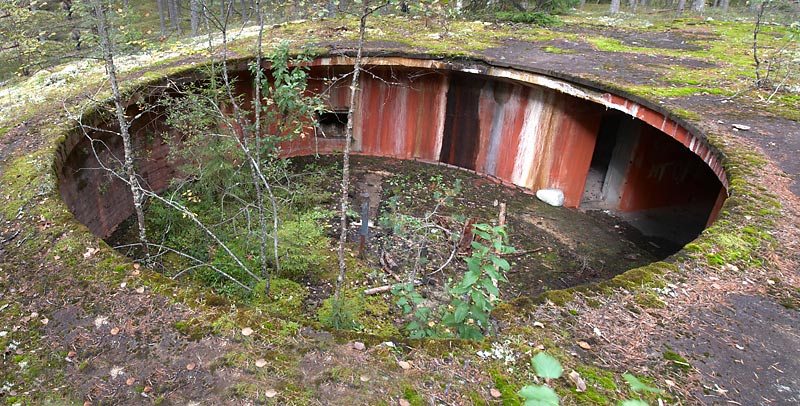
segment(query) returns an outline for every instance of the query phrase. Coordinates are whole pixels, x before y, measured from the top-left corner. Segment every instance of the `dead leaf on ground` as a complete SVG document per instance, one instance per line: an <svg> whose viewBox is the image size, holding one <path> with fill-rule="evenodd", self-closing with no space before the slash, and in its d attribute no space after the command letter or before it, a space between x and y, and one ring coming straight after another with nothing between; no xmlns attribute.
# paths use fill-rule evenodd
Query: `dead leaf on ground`
<svg viewBox="0 0 800 406"><path fill-rule="evenodd" d="M585 350L589 350L592 348L590 344L585 341L577 341L577 345L581 348Z"/></svg>
<svg viewBox="0 0 800 406"><path fill-rule="evenodd" d="M274 398L277 394L278 393L276 390L272 389L267 389L265 393L263 394L268 398Z"/></svg>
<svg viewBox="0 0 800 406"><path fill-rule="evenodd" d="M544 324L538 321L537 321L533 323L533 326L536 327L544 328L545 327Z"/></svg>
<svg viewBox="0 0 800 406"><path fill-rule="evenodd" d="M84 258L87 259L91 257L98 252L99 252L99 249L88 247L87 250L83 255Z"/></svg>
<svg viewBox="0 0 800 406"><path fill-rule="evenodd" d="M191 371L195 369L197 365L193 362L191 362L186 365L186 369L189 371Z"/></svg>
<svg viewBox="0 0 800 406"><path fill-rule="evenodd" d="M120 329L116 327L115 327L111 329L110 332L111 335L118 335L120 331Z"/></svg>
<svg viewBox="0 0 800 406"><path fill-rule="evenodd" d="M410 362L404 361L398 361L398 365L404 370L407 370L411 368L412 366Z"/></svg>
<svg viewBox="0 0 800 406"><path fill-rule="evenodd" d="M400 399L399 402L399 406L410 406L411 404L408 400L404 399Z"/></svg>
<svg viewBox="0 0 800 406"><path fill-rule="evenodd" d="M568 378L576 385L576 389L578 392L582 392L586 391L587 387L585 382L582 378L579 373L575 371L572 371L568 374Z"/></svg>
<svg viewBox="0 0 800 406"><path fill-rule="evenodd" d="M248 327L246 327L242 329L241 332L243 336L249 336L253 334L253 329Z"/></svg>
<svg viewBox="0 0 800 406"><path fill-rule="evenodd" d="M126 385L128 386L132 386L135 382L135 378L131 377L129 377L126 381Z"/></svg>
<svg viewBox="0 0 800 406"><path fill-rule="evenodd" d="M141 294L143 294L145 290L144 286L140 286L140 287L136 289L136 293Z"/></svg>
<svg viewBox="0 0 800 406"><path fill-rule="evenodd" d="M264 359L259 359L255 361L255 365L256 367L261 368L267 365L267 361Z"/></svg>
<svg viewBox="0 0 800 406"><path fill-rule="evenodd" d="M503 395L502 394L497 388L491 388L490 391L490 395L494 398L499 398Z"/></svg>

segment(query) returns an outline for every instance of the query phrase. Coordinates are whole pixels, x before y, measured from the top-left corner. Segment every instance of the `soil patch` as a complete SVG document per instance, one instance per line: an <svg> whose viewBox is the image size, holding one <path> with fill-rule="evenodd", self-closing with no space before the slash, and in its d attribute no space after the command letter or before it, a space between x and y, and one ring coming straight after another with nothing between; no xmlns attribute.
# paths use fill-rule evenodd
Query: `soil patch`
<svg viewBox="0 0 800 406"><path fill-rule="evenodd" d="M691 315L693 327L689 336L672 341L675 348L685 354L690 354L688 360L704 376L706 383L696 396L705 400L707 404L729 404L733 401L745 405L780 404L800 404L800 354L796 350L800 345L800 312L784 307L765 297L737 294L727 296L725 301Z"/></svg>

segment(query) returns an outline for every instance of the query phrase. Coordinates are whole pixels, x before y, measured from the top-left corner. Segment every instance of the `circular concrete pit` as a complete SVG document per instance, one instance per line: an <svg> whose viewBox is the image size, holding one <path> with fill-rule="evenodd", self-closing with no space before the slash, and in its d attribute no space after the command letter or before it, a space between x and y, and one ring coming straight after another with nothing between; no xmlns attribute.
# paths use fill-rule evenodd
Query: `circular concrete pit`
<svg viewBox="0 0 800 406"><path fill-rule="evenodd" d="M653 240L666 241L675 251L696 237L702 229L714 221L727 194L727 181L717 151L708 144L702 134L658 107L641 100L636 101L584 84L578 84L530 71L499 67L476 61L449 61L386 56L369 58L354 118L353 154L444 164L471 171L506 185L534 193L543 188L563 191L565 210L604 210L622 219ZM123 153L111 120L96 112L82 119L95 130L71 133L57 158L60 193L75 217L99 237L108 238L133 211L128 187L97 168L100 161ZM310 67L309 90L326 95L329 112L320 115L307 136L282 144L285 156L328 154L343 150L349 98L348 72L352 71L351 59L342 57L325 57L314 60ZM158 135L175 131L167 126L158 110L144 113L132 123L131 131L136 147L148 152L136 164L147 185L157 192L166 188L177 172L167 158L169 148ZM252 79L243 61L232 71L239 94L251 97ZM158 97L158 87L142 89L129 100L129 117L139 113L136 102ZM95 155L88 137L102 140L106 148Z"/></svg>

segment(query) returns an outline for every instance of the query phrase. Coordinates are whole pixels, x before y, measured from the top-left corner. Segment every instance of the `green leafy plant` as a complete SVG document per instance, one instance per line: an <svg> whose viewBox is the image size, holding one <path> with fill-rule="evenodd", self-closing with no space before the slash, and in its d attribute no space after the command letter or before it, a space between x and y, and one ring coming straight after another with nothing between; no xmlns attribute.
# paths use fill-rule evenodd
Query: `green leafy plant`
<svg viewBox="0 0 800 406"><path fill-rule="evenodd" d="M552 27L561 25L561 20L557 17L548 13L539 11L531 11L529 12L499 12L495 15L497 19L503 21L508 21L516 23L532 24L543 27Z"/></svg>
<svg viewBox="0 0 800 406"><path fill-rule="evenodd" d="M319 319L320 323L327 327L342 330L350 330L354 331L362 329L362 325L358 321L355 315L358 311L358 302L349 298L345 298L341 300L335 300L332 297L325 300L322 307L319 312Z"/></svg>
<svg viewBox="0 0 800 406"><path fill-rule="evenodd" d="M438 324L434 319L432 309L422 305L426 300L415 288L413 283L404 283L394 286L391 292L397 299L395 303L400 307L404 315L411 315L412 321L405 326L405 330L409 333L409 337L414 338L443 337L443 333L437 328Z"/></svg>
<svg viewBox="0 0 800 406"><path fill-rule="evenodd" d="M503 273L510 269L510 264L501 255L515 252L514 248L506 244L506 232L502 226L492 226L488 224L475 224L473 232L478 239L472 242L473 253L466 261L468 268L461 281L449 291L456 296L452 301L450 306L452 310L445 315L442 321L445 325L455 328L461 338L479 340L483 338L485 333L490 333L489 314L500 300L499 284L507 281Z"/></svg>
<svg viewBox="0 0 800 406"><path fill-rule="evenodd" d="M649 406L647 403L641 400L637 399L633 400L628 400L622 401L618 403L618 406Z"/></svg>
<svg viewBox="0 0 800 406"><path fill-rule="evenodd" d="M644 383L636 377L629 373L623 374L623 377L628 383L632 390L636 392L649 392L658 394L663 393L663 390L650 386Z"/></svg>
<svg viewBox="0 0 800 406"><path fill-rule="evenodd" d="M527 385L518 391L518 395L525 400L524 406L559 406L559 397L552 388L542 385ZM559 361L550 355L543 352L540 352L531 359L531 363L537 375L542 378L549 379L559 379L562 375L563 369Z"/></svg>

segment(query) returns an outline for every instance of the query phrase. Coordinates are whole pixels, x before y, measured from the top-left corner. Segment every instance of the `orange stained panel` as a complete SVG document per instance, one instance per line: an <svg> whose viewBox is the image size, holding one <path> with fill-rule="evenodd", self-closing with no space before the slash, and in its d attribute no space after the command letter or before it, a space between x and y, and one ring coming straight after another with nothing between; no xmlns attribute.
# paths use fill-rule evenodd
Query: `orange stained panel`
<svg viewBox="0 0 800 406"><path fill-rule="evenodd" d="M554 141L553 132L557 130L553 125L555 107L553 103L555 94L552 90L537 88L531 88L525 110L522 114L524 118L520 132L519 142L514 160L514 166L510 180L514 184L534 190L549 187L549 169L551 165L553 156L550 152Z"/></svg>
<svg viewBox="0 0 800 406"><path fill-rule="evenodd" d="M491 148L496 146L497 139L492 135L496 135L497 130L502 127L503 116L502 105L497 102L493 96L498 91L497 87L501 84L487 80L481 90L478 106L478 119L480 123L487 123L479 127L478 148L478 152L476 157L475 166L476 171L488 174L495 174L487 166L487 155L497 151L489 151Z"/></svg>
<svg viewBox="0 0 800 406"><path fill-rule="evenodd" d="M423 76L410 83L410 88L417 96L408 98L407 105L407 120L406 127L410 130L412 138L408 141L414 146L413 153L410 157L426 160L434 160L438 158L441 144L441 135L443 130L447 90L447 77L439 72L435 74Z"/></svg>
<svg viewBox="0 0 800 406"><path fill-rule="evenodd" d="M502 82L495 82L493 86L485 87L481 105L481 122L486 123L481 133L481 145L477 162L477 169L481 172L507 180L511 178L517 154L517 147L525 120L524 113L529 101L529 88Z"/></svg>
<svg viewBox="0 0 800 406"><path fill-rule="evenodd" d="M552 165L550 169L550 187L559 188L563 190L565 197L565 207L578 207L583 193L586 179L594 150L602 116L604 112L602 106L565 95L558 95L559 102L558 104L561 108L559 129L551 152L553 156Z"/></svg>
<svg viewBox="0 0 800 406"><path fill-rule="evenodd" d="M626 173L624 185L620 195L619 209L623 211L631 211L691 203L701 201L715 201L720 193L721 186L703 161L683 146L671 140L651 127L644 127L638 143L633 153L634 158Z"/></svg>

